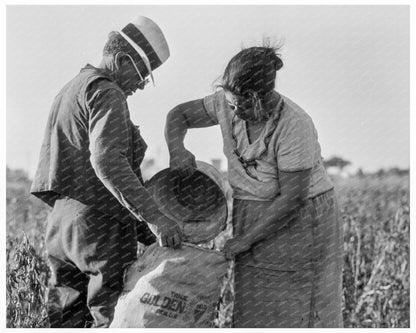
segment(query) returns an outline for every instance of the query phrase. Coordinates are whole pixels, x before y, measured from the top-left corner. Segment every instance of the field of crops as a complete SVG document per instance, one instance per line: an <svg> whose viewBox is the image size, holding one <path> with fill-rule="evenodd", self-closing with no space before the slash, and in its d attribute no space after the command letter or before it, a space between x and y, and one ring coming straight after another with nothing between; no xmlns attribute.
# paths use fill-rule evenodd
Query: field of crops
<svg viewBox="0 0 416 333"><path fill-rule="evenodd" d="M409 174L383 174L355 177L335 180L344 226L344 290L343 305L344 327L366 327L370 328L383 327L409 327L410 284L409 261ZM7 169L7 290L7 327L47 327L48 323L45 306L45 293L49 273L46 262L43 241L44 224L49 210L41 203L27 193L31 182L24 173ZM233 295L232 274L225 285L219 313L216 323L216 327L230 327Z"/></svg>

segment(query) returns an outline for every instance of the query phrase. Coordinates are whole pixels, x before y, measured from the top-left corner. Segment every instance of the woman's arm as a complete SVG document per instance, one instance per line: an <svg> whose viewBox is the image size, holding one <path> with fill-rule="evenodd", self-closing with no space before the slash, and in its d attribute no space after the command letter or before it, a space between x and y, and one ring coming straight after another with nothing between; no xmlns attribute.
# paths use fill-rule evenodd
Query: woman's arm
<svg viewBox="0 0 416 333"><path fill-rule="evenodd" d="M181 104L172 109L167 116L165 128L165 137L170 155L170 166L172 170L178 170L186 174L192 174L195 167L195 156L184 147L184 139L188 129L191 128L198 128L216 125L215 120L210 117L205 109L202 99L199 99Z"/></svg>
<svg viewBox="0 0 416 333"><path fill-rule="evenodd" d="M281 188L281 194L276 197L274 201L270 203L269 208L262 213L262 217L257 220L245 234L236 237L230 240L225 244L224 251L227 257L231 258L236 254L247 250L255 243L276 232L283 227L298 214L300 209L305 203L307 199L311 169L303 171L295 172L285 172L279 171L279 181Z"/></svg>

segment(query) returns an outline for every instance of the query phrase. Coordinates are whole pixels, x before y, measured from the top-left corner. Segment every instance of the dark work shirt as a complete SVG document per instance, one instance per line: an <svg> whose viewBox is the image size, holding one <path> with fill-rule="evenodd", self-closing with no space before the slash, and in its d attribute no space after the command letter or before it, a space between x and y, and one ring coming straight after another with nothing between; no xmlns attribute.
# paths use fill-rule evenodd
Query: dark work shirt
<svg viewBox="0 0 416 333"><path fill-rule="evenodd" d="M37 171L30 192L52 206L59 195L65 195L88 205L121 221L130 221L132 217L150 222L161 214L155 202L144 186L140 170L140 166L147 147L137 127L131 121L125 95L106 71L88 65L59 92L55 99L50 112L46 128Z"/></svg>

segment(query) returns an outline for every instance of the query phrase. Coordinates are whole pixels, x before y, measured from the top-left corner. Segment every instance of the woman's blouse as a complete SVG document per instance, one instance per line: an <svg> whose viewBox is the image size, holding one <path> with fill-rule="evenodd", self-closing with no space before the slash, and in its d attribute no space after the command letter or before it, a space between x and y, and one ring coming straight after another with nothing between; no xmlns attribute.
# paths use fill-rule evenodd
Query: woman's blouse
<svg viewBox="0 0 416 333"><path fill-rule="evenodd" d="M279 99L272 117L268 119L261 134L254 142L250 143L247 132L246 122L237 117L227 104L223 89L205 97L203 101L206 112L213 124L219 124L223 135L223 150L228 162L228 175L234 198L246 200L271 201L280 193L278 171L289 172L296 172L311 169L310 181L308 198L312 198L333 188L333 184L326 172L322 162L321 149L318 140L318 135L311 118L305 111L285 96L275 93Z"/></svg>

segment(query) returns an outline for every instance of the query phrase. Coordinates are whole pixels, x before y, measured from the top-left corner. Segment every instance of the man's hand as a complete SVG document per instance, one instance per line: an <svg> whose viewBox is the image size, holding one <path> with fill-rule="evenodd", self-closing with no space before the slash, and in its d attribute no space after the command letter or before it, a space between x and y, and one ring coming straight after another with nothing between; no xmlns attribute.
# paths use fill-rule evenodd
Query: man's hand
<svg viewBox="0 0 416 333"><path fill-rule="evenodd" d="M238 254L246 251L250 249L251 245L249 242L240 236L235 237L229 240L225 243L223 251L225 255L225 258L229 260L233 260L236 254Z"/></svg>
<svg viewBox="0 0 416 333"><path fill-rule="evenodd" d="M191 176L194 172L196 168L196 164L195 157L189 150L177 148L170 152L170 168L172 172L177 172L183 176Z"/></svg>
<svg viewBox="0 0 416 333"><path fill-rule="evenodd" d="M156 222L149 225L149 226L152 231L156 236L158 240L159 246L166 247L177 248L181 248L182 238L182 233L178 225L172 220L168 218L163 215L161 215Z"/></svg>

